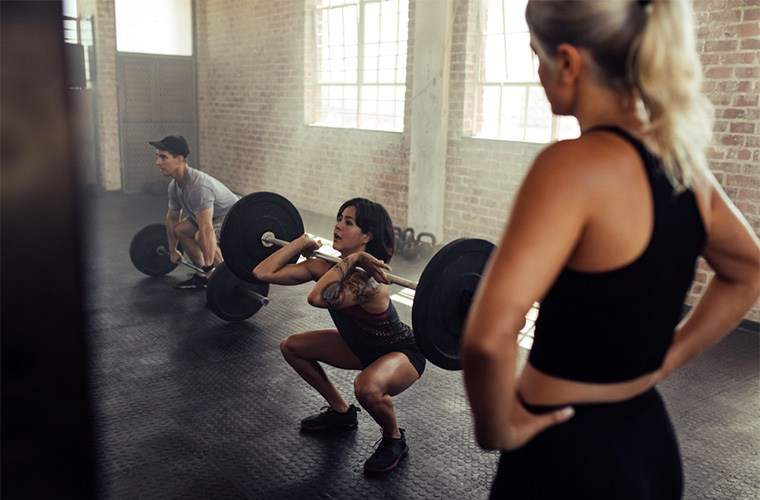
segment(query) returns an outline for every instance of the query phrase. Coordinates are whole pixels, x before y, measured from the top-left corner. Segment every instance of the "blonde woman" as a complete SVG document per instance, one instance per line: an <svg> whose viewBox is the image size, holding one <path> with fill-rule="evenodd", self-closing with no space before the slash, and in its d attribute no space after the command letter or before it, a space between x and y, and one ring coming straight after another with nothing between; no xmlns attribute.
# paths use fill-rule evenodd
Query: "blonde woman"
<svg viewBox="0 0 760 500"><path fill-rule="evenodd" d="M711 107L700 91L701 69L695 46L693 14L687 1L590 0L586 1L529 1L526 12L533 48L539 59L539 77L555 114L576 116L582 130L581 138L552 144L537 156L519 192L502 239L489 264L469 315L462 346L465 382L474 417L476 439L483 448L503 450L491 493L493 498L676 499L683 495L682 466L675 432L655 384L731 331L760 295L760 242L706 167L705 151L712 133ZM516 337L527 312L535 300L542 302L533 347L523 372L516 374ZM716 273L697 305L681 320L682 307L700 254Z"/></svg>

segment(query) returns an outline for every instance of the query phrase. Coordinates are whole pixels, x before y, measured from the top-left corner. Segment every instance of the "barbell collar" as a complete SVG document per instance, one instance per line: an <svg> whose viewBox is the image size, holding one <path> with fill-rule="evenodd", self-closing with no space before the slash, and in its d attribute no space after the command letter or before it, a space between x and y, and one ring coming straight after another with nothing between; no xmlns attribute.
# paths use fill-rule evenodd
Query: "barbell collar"
<svg viewBox="0 0 760 500"><path fill-rule="evenodd" d="M276 237L273 233L268 231L262 234L261 239L262 245L269 247L275 245L283 247L289 244L290 242L276 238ZM387 276L390 282L396 284L415 290L417 289L418 283L399 276L388 273ZM340 263L343 259L317 251L313 253L314 256L332 263Z"/></svg>

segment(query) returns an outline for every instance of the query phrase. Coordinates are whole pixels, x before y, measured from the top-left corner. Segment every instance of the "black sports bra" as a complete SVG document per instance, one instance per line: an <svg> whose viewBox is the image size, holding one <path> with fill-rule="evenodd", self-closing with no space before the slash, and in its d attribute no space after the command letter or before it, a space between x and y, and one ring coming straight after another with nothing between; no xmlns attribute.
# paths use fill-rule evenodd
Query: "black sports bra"
<svg viewBox="0 0 760 500"><path fill-rule="evenodd" d="M608 272L583 272L565 268L542 300L529 361L536 369L551 376L583 382L606 383L627 381L659 368L672 341L675 327L681 316L685 297L692 282L697 258L703 252L707 236L694 193L689 190L677 194L661 169L659 159L648 151L641 142L619 127L603 126L593 130L606 130L621 136L634 146L643 160L652 194L654 210L654 225L649 243L643 253L632 263Z"/></svg>

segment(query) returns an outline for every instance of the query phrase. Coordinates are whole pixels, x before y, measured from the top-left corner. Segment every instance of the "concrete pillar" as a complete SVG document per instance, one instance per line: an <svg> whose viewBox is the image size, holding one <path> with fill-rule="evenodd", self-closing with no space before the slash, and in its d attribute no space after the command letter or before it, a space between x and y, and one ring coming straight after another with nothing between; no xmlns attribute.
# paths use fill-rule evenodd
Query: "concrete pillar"
<svg viewBox="0 0 760 500"><path fill-rule="evenodd" d="M408 200L408 224L418 232L431 232L440 239L443 235L446 152L447 146L449 72L449 55L451 51L451 36L453 21L453 0L416 0L413 52L413 84L411 106L410 158Z"/></svg>
<svg viewBox="0 0 760 500"><path fill-rule="evenodd" d="M97 156L98 160L99 178L102 187L107 190L120 190L122 186L117 84L116 69L116 40L114 0L78 0L77 4L79 17L93 16L96 59L95 64L96 70L94 86L96 105L96 128L98 149Z"/></svg>

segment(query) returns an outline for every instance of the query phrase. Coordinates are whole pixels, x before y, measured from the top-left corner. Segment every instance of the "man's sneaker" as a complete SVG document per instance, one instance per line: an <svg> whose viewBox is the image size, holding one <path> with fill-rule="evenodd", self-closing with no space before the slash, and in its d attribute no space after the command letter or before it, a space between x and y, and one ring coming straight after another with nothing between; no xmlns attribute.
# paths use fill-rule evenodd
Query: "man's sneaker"
<svg viewBox="0 0 760 500"><path fill-rule="evenodd" d="M364 463L364 469L366 473L378 473L387 472L395 469L401 460L408 452L408 447L405 438L405 433L404 429L400 429L401 434L400 438L381 437L375 444L377 448L370 458Z"/></svg>
<svg viewBox="0 0 760 500"><path fill-rule="evenodd" d="M204 277L197 274L193 274L189 279L181 282L175 285L175 289L205 289L208 282L207 278Z"/></svg>
<svg viewBox="0 0 760 500"><path fill-rule="evenodd" d="M347 430L356 428L358 423L357 418L357 412L362 411L352 404L345 413L340 413L327 406L322 408L320 413L307 417L301 421L301 430L307 432L323 432L337 430Z"/></svg>

